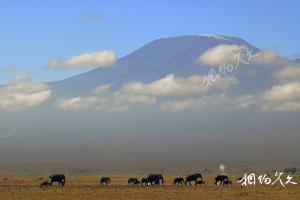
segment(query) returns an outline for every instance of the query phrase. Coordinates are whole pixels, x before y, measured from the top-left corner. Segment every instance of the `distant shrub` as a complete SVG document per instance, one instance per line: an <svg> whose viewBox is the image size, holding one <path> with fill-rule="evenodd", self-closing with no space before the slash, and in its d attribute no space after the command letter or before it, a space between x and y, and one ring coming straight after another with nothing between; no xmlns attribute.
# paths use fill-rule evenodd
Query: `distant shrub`
<svg viewBox="0 0 300 200"><path fill-rule="evenodd" d="M285 173L290 174L295 174L297 172L297 168L295 167L288 167L290 168L285 168L284 171Z"/></svg>

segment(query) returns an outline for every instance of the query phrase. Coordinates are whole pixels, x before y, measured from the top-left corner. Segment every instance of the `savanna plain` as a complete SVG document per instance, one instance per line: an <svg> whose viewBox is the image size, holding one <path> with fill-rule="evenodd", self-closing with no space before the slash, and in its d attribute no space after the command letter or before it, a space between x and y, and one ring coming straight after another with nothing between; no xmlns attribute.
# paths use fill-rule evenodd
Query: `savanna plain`
<svg viewBox="0 0 300 200"><path fill-rule="evenodd" d="M141 179L144 176L138 175L125 175L119 176L115 175L110 177L112 181L111 185L105 186L99 186L99 182L100 176L92 175L90 176L87 175L83 176L67 176L66 186L60 187L55 184L51 187L45 188L40 188L39 185L41 182L49 180L47 176L0 176L0 200L34 200L49 199L73 200L114 199L168 199L172 200L181 199L211 200L216 199L234 199L257 200L261 199L268 200L285 200L289 199L294 200L300 199L300 185L286 185L285 188L278 184L273 186L261 185L241 187L240 183L235 182L239 176L230 176L233 182L233 186L218 186L214 185L214 175L203 176L206 184L203 186L172 186L172 181L177 176L171 175L165 175L165 182L164 186L154 186L150 187L136 186L127 186L127 178L134 177ZM300 182L300 175L295 175L292 179L298 183Z"/></svg>

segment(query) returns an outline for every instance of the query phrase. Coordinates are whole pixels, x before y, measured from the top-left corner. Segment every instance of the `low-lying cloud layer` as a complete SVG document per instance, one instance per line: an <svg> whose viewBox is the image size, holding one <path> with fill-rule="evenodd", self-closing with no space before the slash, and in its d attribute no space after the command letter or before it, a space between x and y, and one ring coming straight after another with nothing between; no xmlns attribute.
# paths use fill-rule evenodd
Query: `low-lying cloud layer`
<svg viewBox="0 0 300 200"><path fill-rule="evenodd" d="M108 90L110 85L103 85L94 89L89 96L61 99L57 102L57 106L62 109L67 110L93 109L98 110L126 110L131 104L141 104L148 105L156 103L158 98L161 96L167 97L192 96L202 94L214 88L223 89L229 88L232 85L237 83L236 79L232 77L220 77L210 85L206 85L204 81L204 77L199 75L195 75L185 78L177 77L170 73L163 78L147 84L140 82L134 82L125 84L120 90L109 94L104 94Z"/></svg>

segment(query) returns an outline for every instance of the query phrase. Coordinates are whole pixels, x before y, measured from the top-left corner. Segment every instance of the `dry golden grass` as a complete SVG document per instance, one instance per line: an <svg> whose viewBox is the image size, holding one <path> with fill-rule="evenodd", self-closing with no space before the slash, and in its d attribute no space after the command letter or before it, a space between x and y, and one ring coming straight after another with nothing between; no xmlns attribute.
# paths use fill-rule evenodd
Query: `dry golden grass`
<svg viewBox="0 0 300 200"><path fill-rule="evenodd" d="M47 180L47 177L28 176L26 177L0 177L0 200L25 200L58 199L71 200L84 199L88 200L95 199L166 199L174 200L179 199L199 199L203 200L208 199L210 200L215 199L238 199L257 200L261 199L268 200L287 200L285 199L295 200L300 199L300 185L287 185L286 189L278 185L276 186L260 186L242 188L236 183L228 187L215 186L213 183L213 176L205 176L206 186L171 186L174 176L165 176L166 181L164 187L145 187L137 186L131 187L127 186L127 179L130 177L134 177L143 178L140 176L129 175L127 176L111 176L112 184L108 186L99 187L99 176L67 176L67 185L64 187L53 186L53 187L43 189L39 188L39 183ZM298 184L300 181L300 176L295 176L294 179ZM230 177L235 181L236 177Z"/></svg>

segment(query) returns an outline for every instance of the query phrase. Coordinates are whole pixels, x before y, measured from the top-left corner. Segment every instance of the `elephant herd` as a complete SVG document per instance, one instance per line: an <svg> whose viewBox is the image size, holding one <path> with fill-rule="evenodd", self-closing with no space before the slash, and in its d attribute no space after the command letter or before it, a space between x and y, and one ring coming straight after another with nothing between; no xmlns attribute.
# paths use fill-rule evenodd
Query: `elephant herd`
<svg viewBox="0 0 300 200"><path fill-rule="evenodd" d="M142 178L140 181L136 178L129 178L127 183L130 186L140 185L145 186L162 186L164 183L164 178L162 174L151 174L146 177ZM196 173L191 175L190 175L185 178L179 177L174 178L173 183L172 185L176 186L177 185L204 185L205 183L201 174L200 173ZM66 176L63 174L54 174L50 176L50 182L47 181L40 184L40 187L47 187L52 186L53 182L57 182L59 186L64 186L66 182ZM216 175L214 184L216 185L225 186L232 185L232 181L230 181L228 176L224 175ZM110 177L102 177L100 180L100 186L105 186L111 184L112 181L111 181Z"/></svg>
<svg viewBox="0 0 300 200"><path fill-rule="evenodd" d="M150 174L150 175L146 177L141 179L141 181L140 181L136 178L129 178L128 181L128 185L132 186L133 185L137 185L141 184L143 186L148 186L163 185L164 183L164 179L162 175L160 174Z"/></svg>

